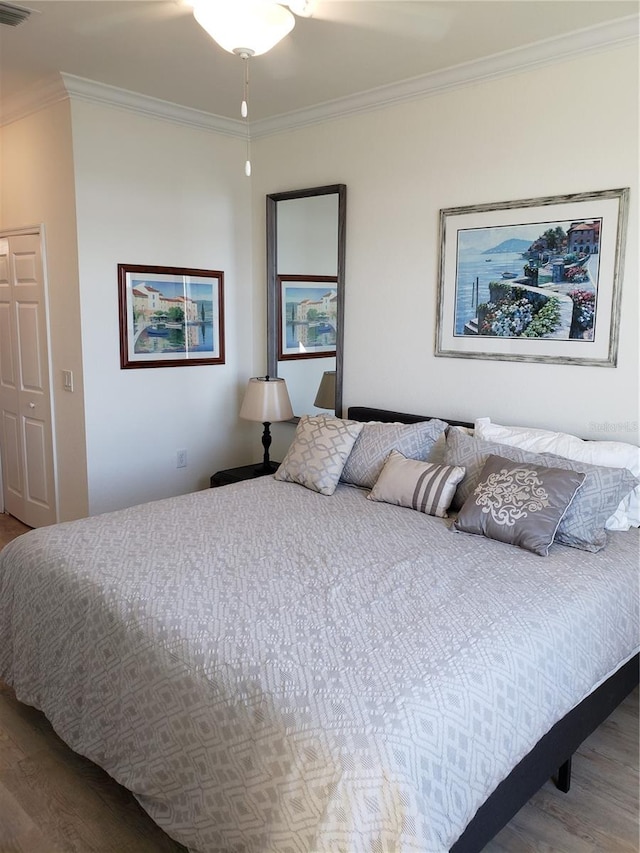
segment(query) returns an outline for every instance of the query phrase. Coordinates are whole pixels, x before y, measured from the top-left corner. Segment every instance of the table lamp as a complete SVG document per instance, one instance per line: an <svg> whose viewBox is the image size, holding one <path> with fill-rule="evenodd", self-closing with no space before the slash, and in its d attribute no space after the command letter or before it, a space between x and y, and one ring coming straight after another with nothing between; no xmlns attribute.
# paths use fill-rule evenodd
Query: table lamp
<svg viewBox="0 0 640 853"><path fill-rule="evenodd" d="M276 470L269 460L269 450L271 443L270 424L274 422L286 421L294 417L286 385L284 379L266 376L250 378L247 386L239 415L244 419L263 423L264 429L262 437L264 451L263 464L255 473L270 473Z"/></svg>
<svg viewBox="0 0 640 853"><path fill-rule="evenodd" d="M336 371L324 371L314 402L314 407L335 411L336 381Z"/></svg>

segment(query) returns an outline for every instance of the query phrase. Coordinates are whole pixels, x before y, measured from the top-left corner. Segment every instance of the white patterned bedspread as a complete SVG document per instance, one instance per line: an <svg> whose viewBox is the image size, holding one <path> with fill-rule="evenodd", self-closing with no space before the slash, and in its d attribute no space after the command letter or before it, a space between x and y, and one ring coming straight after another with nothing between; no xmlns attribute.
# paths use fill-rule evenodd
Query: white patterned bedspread
<svg viewBox="0 0 640 853"><path fill-rule="evenodd" d="M0 557L0 677L15 687L18 698L43 710L65 741L123 783L167 832L193 850L211 853L404 853L448 850L486 797L549 728L638 646L638 531L611 534L608 548L595 555L554 544L548 558L448 529L448 522L403 508L367 501L363 490L343 485L329 498L296 485L263 478L30 532L7 546Z"/></svg>

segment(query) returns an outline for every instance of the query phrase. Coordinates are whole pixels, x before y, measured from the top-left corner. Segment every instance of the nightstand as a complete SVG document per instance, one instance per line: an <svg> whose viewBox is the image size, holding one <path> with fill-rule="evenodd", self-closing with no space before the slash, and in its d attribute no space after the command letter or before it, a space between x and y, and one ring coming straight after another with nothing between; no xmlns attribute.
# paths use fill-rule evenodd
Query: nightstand
<svg viewBox="0 0 640 853"><path fill-rule="evenodd" d="M252 464L219 471L213 474L210 479L210 488L231 484L258 477L265 476L265 473L274 473L280 463L272 461L273 472L263 472L261 469L263 463L257 462Z"/></svg>

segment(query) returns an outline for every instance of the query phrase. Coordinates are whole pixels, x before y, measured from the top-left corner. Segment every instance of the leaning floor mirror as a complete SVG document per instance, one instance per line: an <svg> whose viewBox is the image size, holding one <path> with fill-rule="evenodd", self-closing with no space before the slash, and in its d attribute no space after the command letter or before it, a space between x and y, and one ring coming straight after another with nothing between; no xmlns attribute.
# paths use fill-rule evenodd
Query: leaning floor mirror
<svg viewBox="0 0 640 853"><path fill-rule="evenodd" d="M342 407L345 236L346 224L346 184L335 184L267 195L267 279L268 373L286 380L295 416L329 410L341 415Z"/></svg>

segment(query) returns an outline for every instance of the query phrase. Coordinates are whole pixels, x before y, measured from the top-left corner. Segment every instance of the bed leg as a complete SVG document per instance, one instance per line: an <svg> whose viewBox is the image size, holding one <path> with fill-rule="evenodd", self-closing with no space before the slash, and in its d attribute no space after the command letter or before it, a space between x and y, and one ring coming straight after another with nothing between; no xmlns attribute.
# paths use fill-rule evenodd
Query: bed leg
<svg viewBox="0 0 640 853"><path fill-rule="evenodd" d="M556 786L561 792L565 793L569 792L571 780L571 765L572 759L570 756L569 759L560 766L557 773Z"/></svg>

